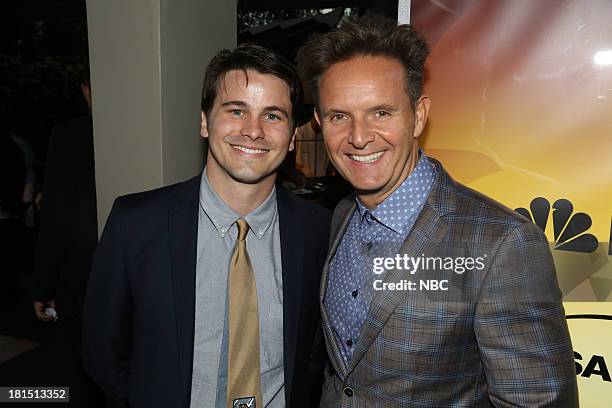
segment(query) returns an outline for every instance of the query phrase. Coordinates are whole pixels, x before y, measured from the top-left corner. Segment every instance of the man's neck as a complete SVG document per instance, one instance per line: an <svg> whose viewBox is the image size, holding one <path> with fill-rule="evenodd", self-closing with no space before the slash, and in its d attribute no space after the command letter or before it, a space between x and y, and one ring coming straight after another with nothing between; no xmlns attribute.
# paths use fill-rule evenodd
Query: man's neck
<svg viewBox="0 0 612 408"><path fill-rule="evenodd" d="M228 174L219 174L215 171L209 171L208 166L205 170L208 181L211 187L224 203L241 216L244 216L254 210L266 200L274 187L275 179L275 175L270 176L258 183L253 184L241 183L233 179Z"/></svg>

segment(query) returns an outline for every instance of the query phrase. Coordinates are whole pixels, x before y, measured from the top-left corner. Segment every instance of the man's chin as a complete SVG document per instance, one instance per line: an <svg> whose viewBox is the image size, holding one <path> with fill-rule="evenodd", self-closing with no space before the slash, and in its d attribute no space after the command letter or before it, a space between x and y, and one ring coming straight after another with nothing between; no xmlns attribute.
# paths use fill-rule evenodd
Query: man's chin
<svg viewBox="0 0 612 408"><path fill-rule="evenodd" d="M276 173L245 172L235 172L229 175L238 183L254 185L262 182L271 176L272 176Z"/></svg>
<svg viewBox="0 0 612 408"><path fill-rule="evenodd" d="M381 180L360 180L345 178L353 188L357 194L375 194L381 190L385 185L379 181Z"/></svg>

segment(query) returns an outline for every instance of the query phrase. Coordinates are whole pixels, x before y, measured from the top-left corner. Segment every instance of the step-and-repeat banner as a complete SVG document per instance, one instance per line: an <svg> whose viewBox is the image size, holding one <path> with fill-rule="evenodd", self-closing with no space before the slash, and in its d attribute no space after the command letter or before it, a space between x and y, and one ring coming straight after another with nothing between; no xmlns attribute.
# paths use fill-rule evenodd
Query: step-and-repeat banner
<svg viewBox="0 0 612 408"><path fill-rule="evenodd" d="M439 159L455 179L494 198L519 212L543 229L549 239L563 293L574 348L581 403L585 407L611 406L612 384L612 248L610 244L612 233L612 0L549 0L527 1L499 0L411 0L410 22L426 36L431 49L425 90L432 102L429 123L423 141L427 154Z"/></svg>

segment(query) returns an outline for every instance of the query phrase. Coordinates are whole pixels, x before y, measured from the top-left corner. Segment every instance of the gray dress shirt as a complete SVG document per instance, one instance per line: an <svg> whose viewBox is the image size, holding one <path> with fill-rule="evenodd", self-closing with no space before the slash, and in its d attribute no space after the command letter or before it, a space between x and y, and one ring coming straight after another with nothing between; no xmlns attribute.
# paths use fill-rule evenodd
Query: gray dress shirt
<svg viewBox="0 0 612 408"><path fill-rule="evenodd" d="M237 236L237 227L235 222L240 216L225 204L211 187L207 179L205 170L201 178L197 249L194 346L191 398L191 407L226 407L227 359L227 281L230 260ZM278 213L275 188L261 205L244 217L250 227L246 242L256 281L259 311L261 384L265 408L285 407L283 344L283 312L282 267Z"/></svg>

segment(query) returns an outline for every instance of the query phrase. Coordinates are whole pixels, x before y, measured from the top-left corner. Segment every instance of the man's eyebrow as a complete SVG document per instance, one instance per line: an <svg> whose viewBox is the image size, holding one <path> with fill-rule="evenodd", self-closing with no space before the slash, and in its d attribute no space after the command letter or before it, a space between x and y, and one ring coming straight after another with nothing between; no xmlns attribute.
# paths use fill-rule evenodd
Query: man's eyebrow
<svg viewBox="0 0 612 408"><path fill-rule="evenodd" d="M348 115L348 112L338 109L336 109L332 107L330 107L324 111L322 115L323 117L327 116L332 113L338 113Z"/></svg>
<svg viewBox="0 0 612 408"><path fill-rule="evenodd" d="M381 104L383 105L378 105L371 108L372 111L386 110L387 111L395 111L398 109L394 106L389 104Z"/></svg>
<svg viewBox="0 0 612 408"><path fill-rule="evenodd" d="M231 101L227 101L222 103L221 106L223 107L232 106L247 107L248 105L244 101L240 101L235 100Z"/></svg>
<svg viewBox="0 0 612 408"><path fill-rule="evenodd" d="M275 105L273 105L265 108L264 111L270 112L273 111L278 111L288 117L289 115L287 111L285 109Z"/></svg>

